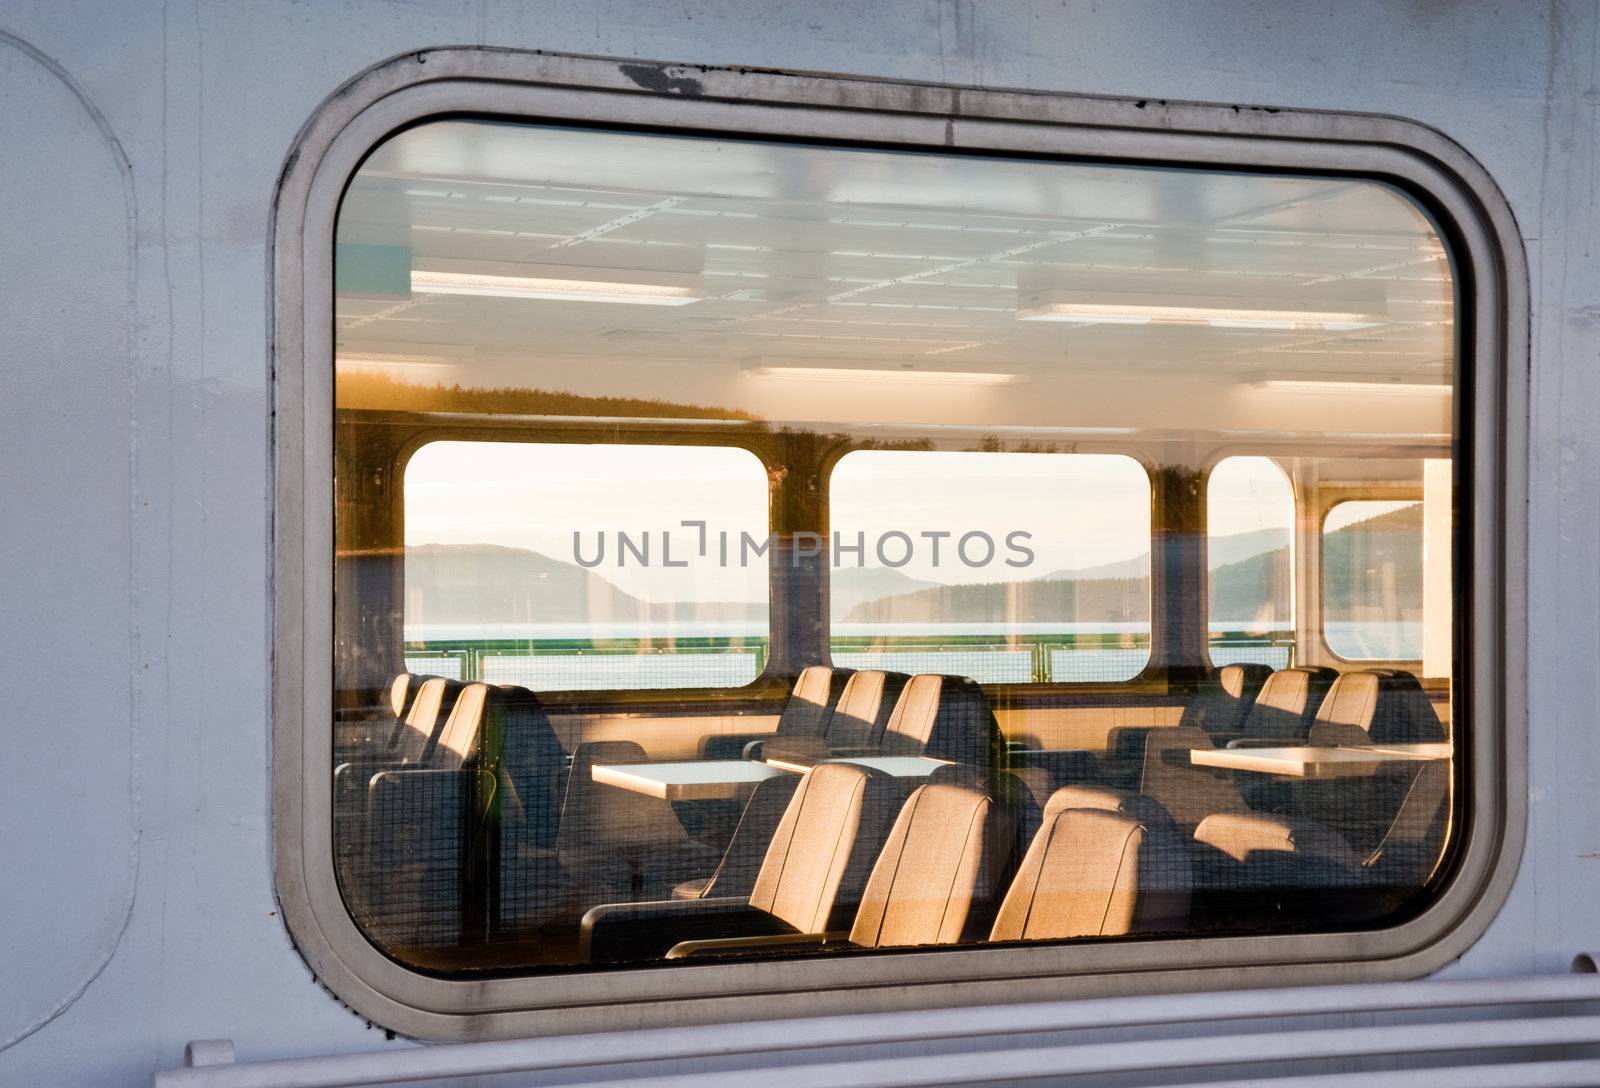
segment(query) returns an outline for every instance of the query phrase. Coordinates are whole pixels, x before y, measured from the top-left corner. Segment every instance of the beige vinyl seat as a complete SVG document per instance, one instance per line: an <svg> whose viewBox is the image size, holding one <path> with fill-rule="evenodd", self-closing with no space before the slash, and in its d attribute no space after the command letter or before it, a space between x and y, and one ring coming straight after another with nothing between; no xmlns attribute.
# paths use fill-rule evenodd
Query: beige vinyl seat
<svg viewBox="0 0 1600 1088"><path fill-rule="evenodd" d="M1240 735L1244 719L1273 670L1270 666L1258 663L1234 663L1220 666L1184 708L1175 728L1192 731L1188 738L1201 743L1185 743L1186 748L1210 746L1215 737L1231 738ZM1140 789L1148 740L1152 735L1168 739L1175 735L1169 727L1121 726L1108 731L1102 773L1107 782L1121 788ZM1205 733L1205 738L1197 737L1194 733Z"/></svg>
<svg viewBox="0 0 1600 1088"><path fill-rule="evenodd" d="M1147 737L1139 791L1164 806L1186 833L1214 812L1245 812L1248 808L1231 773L1193 766L1189 758L1190 749L1271 743L1304 744L1313 716L1337 674L1328 669L1294 668L1270 673L1252 699L1248 695L1256 672L1245 666L1225 666L1219 673L1220 694L1210 692L1193 725L1151 731Z"/></svg>
<svg viewBox="0 0 1600 1088"><path fill-rule="evenodd" d="M1190 916L1191 874L1188 852L1171 818L1159 805L1137 794L1095 787L1065 787L1050 798L1036 832L1003 900L989 937L993 941L1051 940L1183 931Z"/></svg>
<svg viewBox="0 0 1600 1088"><path fill-rule="evenodd" d="M800 671L786 699L774 731L770 733L714 734L703 739L698 746L698 759L759 758L762 745L777 738L820 737L825 734L833 712L852 674L852 670L824 665L810 665Z"/></svg>
<svg viewBox="0 0 1600 1088"><path fill-rule="evenodd" d="M409 674L400 674L408 680L401 699L405 707L405 715L397 717L380 748L364 756L340 764L334 768L334 815L337 838L348 843L365 833L355 825L364 811L366 788L373 774L385 769L427 765L465 684L439 677L426 678L419 684L411 684ZM393 707L396 697L398 678L386 689L387 705Z"/></svg>
<svg viewBox="0 0 1600 1088"><path fill-rule="evenodd" d="M926 755L970 766L986 768L1004 764L1004 738L980 685L968 678L954 675L920 674L912 677L902 690L884 730L878 749L885 755L913 754Z"/></svg>
<svg viewBox="0 0 1600 1088"><path fill-rule="evenodd" d="M1220 813L1206 818L1195 831L1193 845L1197 921L1202 927L1235 930L1350 924L1373 911L1361 857L1338 832L1317 822L1266 813Z"/></svg>
<svg viewBox="0 0 1600 1088"><path fill-rule="evenodd" d="M800 765L808 765L834 756L867 753L879 746L900 696L910 679L906 674L877 670L861 670L850 674L829 714L825 727L817 734L788 733L779 735L764 743L757 742L744 749L747 758L774 759Z"/></svg>
<svg viewBox="0 0 1600 1088"><path fill-rule="evenodd" d="M1447 769L1424 763L1395 762L1366 777L1297 783L1279 789L1275 803L1269 806L1256 799L1258 807L1272 807L1331 827L1364 856L1378 849L1383 840L1390 840L1390 859L1397 857L1395 833L1406 800L1412 804L1403 826L1410 827L1417 811L1440 793L1438 779ZM1419 683L1411 673L1377 669L1343 673L1325 696L1309 732L1308 743L1318 746L1360 746L1436 742L1443 739L1443 728Z"/></svg>
<svg viewBox="0 0 1600 1088"><path fill-rule="evenodd" d="M822 763L803 773L771 839L749 895L606 904L587 910L581 921L580 957L589 962L611 962L658 958L678 943L697 939L825 933L855 914L870 872L899 809L903 791L895 779L862 766L848 763Z"/></svg>
<svg viewBox="0 0 1600 1088"><path fill-rule="evenodd" d="M491 700L500 696L497 688L481 683L463 685L427 756L412 763L388 766L373 773L366 783L365 839L368 915L363 924L388 946L415 948L452 946L471 930L480 934L487 920L480 911L471 916L464 900L468 889L483 885L467 868L481 859L481 836L498 788L499 730L486 730Z"/></svg>
<svg viewBox="0 0 1600 1088"><path fill-rule="evenodd" d="M978 784L981 774L968 783L930 782L918 787L903 804L877 857L848 932L822 926L796 933L687 940L667 952L670 959L717 955L814 951L824 947L878 948L949 944L979 936L988 928L1015 834L1013 813L991 791Z"/></svg>

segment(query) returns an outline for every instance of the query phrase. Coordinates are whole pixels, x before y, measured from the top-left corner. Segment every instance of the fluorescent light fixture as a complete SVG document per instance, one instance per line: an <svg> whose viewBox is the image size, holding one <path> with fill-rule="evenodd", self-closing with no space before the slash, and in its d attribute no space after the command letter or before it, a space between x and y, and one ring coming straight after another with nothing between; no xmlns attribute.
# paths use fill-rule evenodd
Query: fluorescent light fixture
<svg viewBox="0 0 1600 1088"><path fill-rule="evenodd" d="M419 368L452 368L471 363L475 357L472 351L436 351L386 352L359 350L355 351L337 350L336 363L339 367L352 366Z"/></svg>
<svg viewBox="0 0 1600 1088"><path fill-rule="evenodd" d="M1370 376L1354 377L1348 381L1335 378L1308 379L1279 376L1262 376L1249 383L1260 389L1278 392L1370 396L1437 397L1452 396L1453 387L1446 383L1408 380Z"/></svg>
<svg viewBox="0 0 1600 1088"><path fill-rule="evenodd" d="M411 287L414 293L645 305L678 306L700 301L700 295L685 287L656 284L519 276L510 276L412 270Z"/></svg>
<svg viewBox="0 0 1600 1088"><path fill-rule="evenodd" d="M781 364L748 366L741 371L744 376L762 379L809 381L944 385L999 385L1026 381L1026 376L1014 373L915 369L899 369Z"/></svg>
<svg viewBox="0 0 1600 1088"><path fill-rule="evenodd" d="M1020 320L1088 324L1209 326L1219 328L1289 330L1309 328L1331 331L1346 331L1370 327L1383 322L1383 317L1358 312L1236 308L1219 306L1193 306L1147 303L1118 303L1052 300L1042 296L1029 301L1016 312Z"/></svg>

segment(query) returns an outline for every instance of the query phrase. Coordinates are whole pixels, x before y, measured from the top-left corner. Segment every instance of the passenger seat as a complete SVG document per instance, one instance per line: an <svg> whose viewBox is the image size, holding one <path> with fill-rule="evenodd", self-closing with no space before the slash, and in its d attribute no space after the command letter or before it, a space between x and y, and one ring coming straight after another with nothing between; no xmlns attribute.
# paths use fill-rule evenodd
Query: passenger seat
<svg viewBox="0 0 1600 1088"><path fill-rule="evenodd" d="M698 759L760 758L758 752L763 743L779 737L821 737L827 729L833 709L852 674L851 670L823 665L812 665L801 669L786 700L774 733L715 734L704 738L698 747Z"/></svg>
<svg viewBox="0 0 1600 1088"><path fill-rule="evenodd" d="M594 963L658 958L680 942L709 938L814 934L826 933L854 914L870 872L899 809L903 791L894 778L857 764L824 762L804 773L764 854L751 894L632 903L614 902L592 908L582 916L579 958Z"/></svg>
<svg viewBox="0 0 1600 1088"><path fill-rule="evenodd" d="M669 950L668 959L713 955L808 951L828 945L876 948L949 944L981 935L989 925L1015 833L1014 814L974 777L971 783L931 782L918 787L904 803L874 865L848 934L822 926L794 933L685 940ZM815 771L849 764L821 764Z"/></svg>
<svg viewBox="0 0 1600 1088"><path fill-rule="evenodd" d="M777 760L803 768L836 756L874 752L878 748L901 693L911 678L905 674L875 670L862 670L850 674L831 712L825 730L816 735L790 733L748 746L744 751L748 758Z"/></svg>
<svg viewBox="0 0 1600 1088"><path fill-rule="evenodd" d="M1057 792L1045 808L1042 826L1034 837L1002 903L989 938L993 941L1050 940L1183 931L1190 916L1191 877L1189 855L1169 815L1147 799L1121 791L1087 787L1067 787Z"/></svg>

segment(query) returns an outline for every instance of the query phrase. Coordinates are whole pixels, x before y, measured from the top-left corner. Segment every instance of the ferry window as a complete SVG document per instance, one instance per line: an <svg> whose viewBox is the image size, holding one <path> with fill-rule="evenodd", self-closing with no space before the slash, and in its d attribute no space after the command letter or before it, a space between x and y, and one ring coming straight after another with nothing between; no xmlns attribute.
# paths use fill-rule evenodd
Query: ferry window
<svg viewBox="0 0 1600 1088"><path fill-rule="evenodd" d="M1162 958L1156 937L1338 932L1389 927L1432 894L1466 805L1449 723L1465 608L1450 608L1456 304L1451 251L1416 202L1377 181L450 119L407 127L368 154L345 192L334 238L333 689L327 782L337 883L361 932L395 962L449 977L626 969L670 987L674 965L836 957L870 973L875 951L1122 941Z"/></svg>
<svg viewBox="0 0 1600 1088"><path fill-rule="evenodd" d="M1347 660L1420 661L1423 655L1423 502L1412 500L1346 500L1331 507L1324 518L1322 540L1323 631L1329 650Z"/></svg>
<svg viewBox="0 0 1600 1088"><path fill-rule="evenodd" d="M420 449L407 464L403 491L405 502L404 626L407 671L547 690L739 687L761 673L767 646L767 558L752 545L766 542L766 476L760 462L747 451L715 447L437 442ZM726 563L707 560L724 550L732 551Z"/></svg>
<svg viewBox="0 0 1600 1088"><path fill-rule="evenodd" d="M1214 666L1254 662L1280 669L1293 665L1294 619L1292 608L1292 541L1295 517L1294 495L1286 474L1271 458L1238 455L1223 460L1212 469L1207 481L1207 568L1209 603L1209 657Z"/></svg>
<svg viewBox="0 0 1600 1088"><path fill-rule="evenodd" d="M844 457L830 476L831 530L830 610L832 664L854 668L964 674L982 683L1124 681L1138 675L1149 659L1150 483L1144 468L1126 456L1052 453L857 451Z"/></svg>

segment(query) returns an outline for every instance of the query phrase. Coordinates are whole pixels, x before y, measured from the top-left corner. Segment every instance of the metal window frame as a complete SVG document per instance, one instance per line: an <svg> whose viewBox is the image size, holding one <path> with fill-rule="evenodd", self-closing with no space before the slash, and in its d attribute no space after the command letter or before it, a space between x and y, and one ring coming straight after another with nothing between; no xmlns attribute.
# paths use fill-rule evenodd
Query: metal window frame
<svg viewBox="0 0 1600 1088"><path fill-rule="evenodd" d="M272 788L276 889L288 933L318 979L361 1016L407 1036L461 1040L1093 996L1406 978L1428 974L1464 953L1484 931L1511 890L1526 828L1526 498L1529 298L1524 256L1511 210L1486 170L1449 138L1418 123L1391 117L964 88L812 74L688 66L462 46L410 53L376 65L333 93L307 122L287 156L272 212L273 507L270 564L273 585ZM1472 471L1460 579L1473 605L1460 636L1470 700L1467 770L1473 801L1453 878L1424 912L1390 928L1358 932L987 947L463 981L426 976L389 960L361 935L345 908L334 878L327 766L331 742L332 552L332 240L338 201L359 163L385 136L424 119L462 114L766 137L1218 168L1352 174L1389 179L1424 197L1455 243L1465 316L1457 433Z"/></svg>

